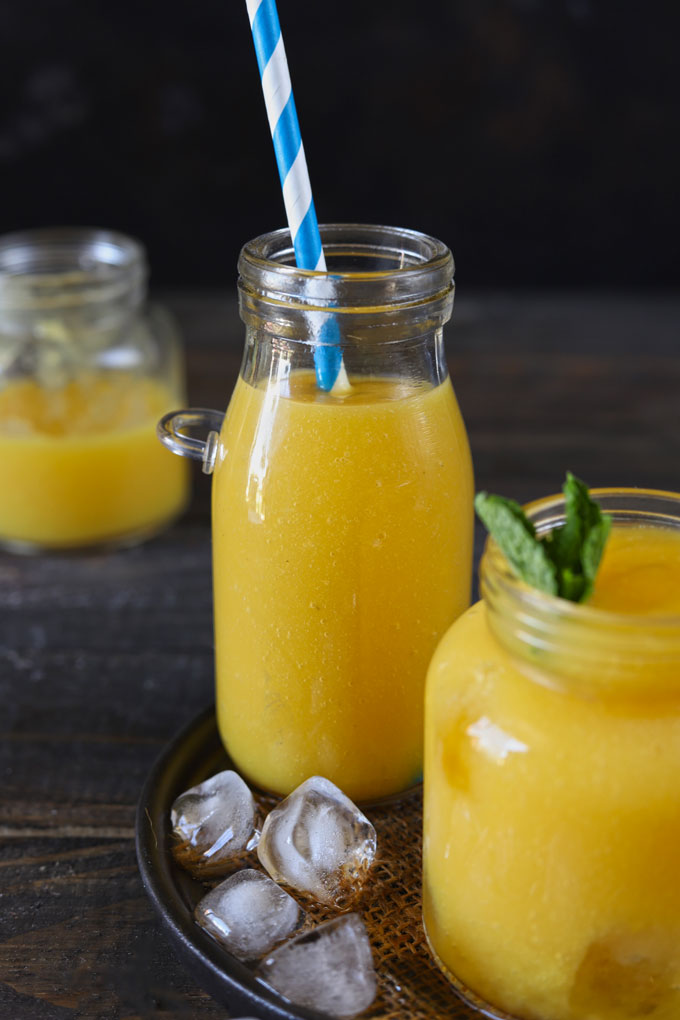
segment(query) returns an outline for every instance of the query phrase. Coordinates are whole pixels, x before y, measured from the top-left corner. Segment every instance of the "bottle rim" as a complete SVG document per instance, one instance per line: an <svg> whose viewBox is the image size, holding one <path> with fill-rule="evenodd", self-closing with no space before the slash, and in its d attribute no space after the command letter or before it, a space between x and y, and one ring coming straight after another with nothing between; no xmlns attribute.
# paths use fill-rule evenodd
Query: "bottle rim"
<svg viewBox="0 0 680 1020"><path fill-rule="evenodd" d="M328 271L300 269L296 264L289 229L283 228L258 236L244 245L239 255L239 288L242 293L272 304L285 303L287 307L326 310L333 307L334 314L367 313L378 314L388 309L412 307L441 300L451 302L454 286L454 261L450 249L440 240L416 230L372 224L333 223L319 225Z"/></svg>
<svg viewBox="0 0 680 1020"><path fill-rule="evenodd" d="M390 270L354 270L334 271L334 275L354 279L371 279L420 271L427 267L432 269L453 263L453 257L448 247L436 238L416 230L375 224L345 223L319 224L324 251L332 250L339 245L344 248L349 242L368 251L390 252L403 263ZM281 228L260 235L245 244L242 249L241 256L263 267L274 269L284 275L298 275L322 279L328 276L327 272L299 268L295 263L295 256L289 228ZM411 258L411 262L403 262L404 255ZM391 244L385 243L389 239L393 240Z"/></svg>

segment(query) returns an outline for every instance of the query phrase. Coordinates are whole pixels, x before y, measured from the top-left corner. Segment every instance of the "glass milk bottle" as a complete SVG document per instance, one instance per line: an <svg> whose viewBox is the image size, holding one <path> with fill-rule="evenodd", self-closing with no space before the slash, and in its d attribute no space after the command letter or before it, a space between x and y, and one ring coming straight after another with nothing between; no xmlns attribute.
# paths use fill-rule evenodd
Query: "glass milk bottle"
<svg viewBox="0 0 680 1020"><path fill-rule="evenodd" d="M529 1020L673 1020L680 1016L680 875L677 862L680 822L680 495L629 489L594 491L593 495L614 522L590 601L578 605L528 587L514 575L493 539L488 541L481 568L482 599L454 623L434 655L427 681L424 798L424 918L429 942L441 966L463 994L489 1017ZM539 534L564 523L564 498L539 500L526 509Z"/></svg>
<svg viewBox="0 0 680 1020"><path fill-rule="evenodd" d="M172 323L159 308L145 308L147 270L143 247L133 239L110 231L67 228L29 231L0 237L0 544L17 551L129 544L155 534L181 511L188 496L187 466L164 455L154 434L157 417L183 400L183 372L179 342Z"/></svg>
<svg viewBox="0 0 680 1020"><path fill-rule="evenodd" d="M277 231L246 244L239 259L240 310L247 332L240 376L219 433L213 431L206 444L181 434L183 426L204 424L214 429L222 417L213 412L185 412L161 422L161 436L174 451L202 457L213 477L212 507L217 717L224 744L243 777L262 789L284 795L314 773L328 777L354 799L369 801L394 795L420 782L422 767L423 690L427 666L439 638L470 601L473 483L468 442L444 359L443 330L453 305L453 258L445 245L420 233L378 226L334 225L321 227L328 274L296 269L288 231ZM315 379L315 351L332 332L341 347L350 386L322 392Z"/></svg>

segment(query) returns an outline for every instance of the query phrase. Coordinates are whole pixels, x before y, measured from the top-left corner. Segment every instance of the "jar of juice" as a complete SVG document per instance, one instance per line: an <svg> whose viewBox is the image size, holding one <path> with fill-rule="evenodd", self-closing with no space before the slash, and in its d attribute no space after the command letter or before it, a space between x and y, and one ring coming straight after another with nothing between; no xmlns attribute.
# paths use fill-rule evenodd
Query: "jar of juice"
<svg viewBox="0 0 680 1020"><path fill-rule="evenodd" d="M158 531L181 511L189 494L187 466L167 456L156 440L155 429L157 417L183 401L183 370L178 337L170 319L160 308L145 309L147 264L142 246L130 237L102 230L68 228L29 231L0 237L0 544L16 550L62 549L134 543Z"/></svg>
<svg viewBox="0 0 680 1020"><path fill-rule="evenodd" d="M443 329L453 305L453 259L446 245L417 232L376 226L334 225L321 227L328 273L296 269L288 230L275 231L244 246L239 259L240 312L246 327L245 353L239 378L220 431L206 444L181 437L183 424L213 424L214 413L192 412L169 418L160 427L169 446L214 464L212 504L217 717L224 744L244 777L262 789L285 795L312 774L327 776L355 800L381 799L408 789L421 780L424 683L428 662L443 632L469 604L472 542L472 476L468 442L443 355ZM322 391L315 378L315 353L330 338L341 350L349 384Z"/></svg>
<svg viewBox="0 0 680 1020"><path fill-rule="evenodd" d="M439 646L429 670L426 699L424 854L424 919L430 945L442 968L470 1001L489 1016L529 1020L676 1020L680 1015L680 639L680 495L639 490L602 490L592 493L614 522L590 601L578 605L527 587L514 575L494 542L489 539L481 568L482 599L455 623ZM527 511L540 534L564 522L564 499L555 497L532 504Z"/></svg>

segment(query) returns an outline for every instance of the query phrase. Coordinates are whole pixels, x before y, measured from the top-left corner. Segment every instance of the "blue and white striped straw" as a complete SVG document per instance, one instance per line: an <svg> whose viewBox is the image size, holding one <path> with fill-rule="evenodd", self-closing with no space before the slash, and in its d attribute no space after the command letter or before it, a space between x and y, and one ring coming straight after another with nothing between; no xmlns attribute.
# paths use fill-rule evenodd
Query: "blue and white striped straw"
<svg viewBox="0 0 680 1020"><path fill-rule="evenodd" d="M298 268L326 272L326 264L320 236L281 30L275 0L246 0L265 102L283 194L287 218ZM315 349L315 367L318 386L324 390L331 390L342 367L342 352L336 344L339 334L336 321L330 318L322 333L325 342Z"/></svg>

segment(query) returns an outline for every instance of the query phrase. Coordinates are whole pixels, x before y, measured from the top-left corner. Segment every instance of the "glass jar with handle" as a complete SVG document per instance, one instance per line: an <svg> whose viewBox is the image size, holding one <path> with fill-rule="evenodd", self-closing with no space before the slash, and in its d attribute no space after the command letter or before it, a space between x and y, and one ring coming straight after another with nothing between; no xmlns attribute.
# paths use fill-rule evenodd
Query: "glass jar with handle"
<svg viewBox="0 0 680 1020"><path fill-rule="evenodd" d="M469 602L472 547L472 475L468 441L444 359L443 330L453 305L453 259L445 245L420 233L377 226L332 225L321 228L328 273L298 270L286 229L259 238L243 247L239 262L240 310L247 332L240 376L221 428L214 412L182 412L161 422L160 436L172 450L200 458L213 474L212 512L217 716L224 744L243 775L260 788L284 795L314 773L330 778L350 796L364 802L396 795L420 781L422 765L422 700L427 663L442 633ZM348 381L326 392L317 387L314 352L331 337L340 345ZM206 445L188 436L184 427L202 422L211 431Z"/></svg>

